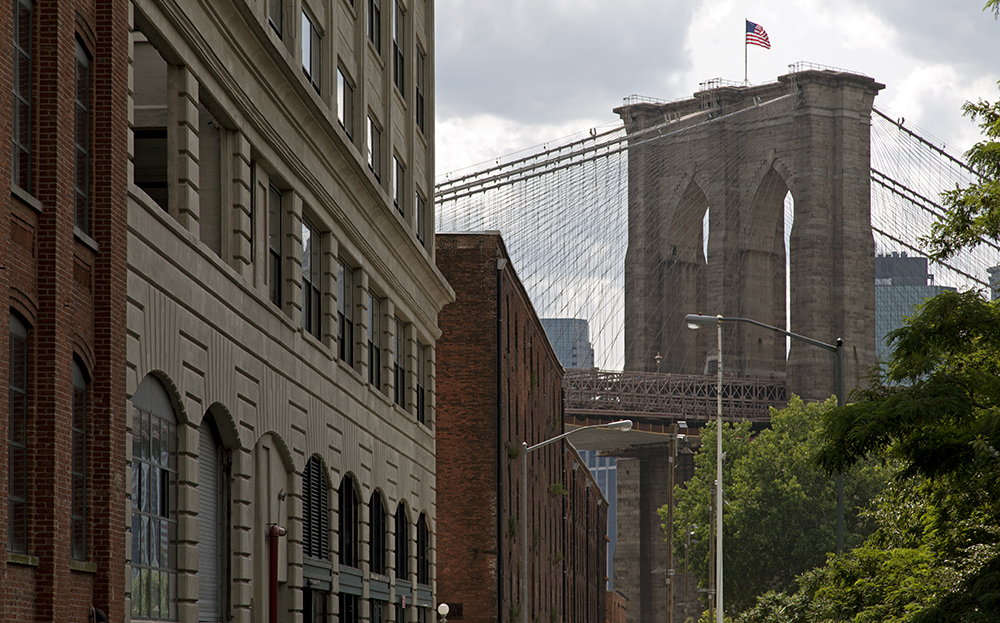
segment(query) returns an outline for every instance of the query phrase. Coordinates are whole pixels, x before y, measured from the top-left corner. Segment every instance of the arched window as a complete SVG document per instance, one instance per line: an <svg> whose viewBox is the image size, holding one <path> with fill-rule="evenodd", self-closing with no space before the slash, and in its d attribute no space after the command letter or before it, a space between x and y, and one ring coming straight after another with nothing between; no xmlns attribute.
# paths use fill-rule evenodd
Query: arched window
<svg viewBox="0 0 1000 623"><path fill-rule="evenodd" d="M399 579L407 579L408 553L407 545L408 539L408 522L404 505L401 501L397 507L395 517L395 577Z"/></svg>
<svg viewBox="0 0 1000 623"><path fill-rule="evenodd" d="M303 477L303 552L305 556L325 560L329 558L328 530L328 495L321 461L314 455L308 460Z"/></svg>
<svg viewBox="0 0 1000 623"><path fill-rule="evenodd" d="M326 562L329 558L329 514L328 491L322 461L316 456L312 456L307 463L303 475L303 554L306 559L303 569L306 585L303 591L304 620L310 623L317 621L326 621L328 596L332 586L332 565Z"/></svg>
<svg viewBox="0 0 1000 623"><path fill-rule="evenodd" d="M71 476L72 480L71 523L71 559L82 561L87 560L87 526L86 519L88 438L87 437L87 414L88 410L87 393L88 379L80 363L74 358L72 367L73 377L72 446Z"/></svg>
<svg viewBox="0 0 1000 623"><path fill-rule="evenodd" d="M386 574L386 545L387 515L380 492L376 490L372 494L369 504L369 523L370 527L369 550L369 560L371 573Z"/></svg>
<svg viewBox="0 0 1000 623"><path fill-rule="evenodd" d="M359 507L358 498L353 479L349 476L345 476L342 481L339 492L339 548L341 565L355 568L359 567L359 550L358 545L359 529L358 525Z"/></svg>
<svg viewBox="0 0 1000 623"><path fill-rule="evenodd" d="M430 584L430 535L425 514L421 513L418 519L417 524L416 556L417 560L417 582L423 584Z"/></svg>
<svg viewBox="0 0 1000 623"><path fill-rule="evenodd" d="M225 597L228 584L226 575L228 548L226 511L228 496L224 449L221 443L212 416L206 415L199 428L199 472L198 491L199 513L198 517L199 533L199 579L199 599L198 606L200 622L219 622L224 620Z"/></svg>
<svg viewBox="0 0 1000 623"><path fill-rule="evenodd" d="M8 550L15 553L28 554L28 454L29 354L28 329L14 313L9 315L9 390L8 467L9 472L8 491Z"/></svg>
<svg viewBox="0 0 1000 623"><path fill-rule="evenodd" d="M132 450L132 537L131 595L132 619L161 620L177 620L177 572L176 549L177 515L176 501L177 495L176 419L167 393L160 382L148 375L140 384L132 400L134 406Z"/></svg>

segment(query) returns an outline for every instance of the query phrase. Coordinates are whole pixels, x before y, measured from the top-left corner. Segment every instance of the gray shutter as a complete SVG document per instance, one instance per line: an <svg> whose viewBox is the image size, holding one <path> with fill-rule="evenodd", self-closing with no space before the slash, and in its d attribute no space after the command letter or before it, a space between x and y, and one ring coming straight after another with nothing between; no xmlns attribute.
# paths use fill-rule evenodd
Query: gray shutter
<svg viewBox="0 0 1000 623"><path fill-rule="evenodd" d="M199 570L198 574L199 590L199 598L198 605L200 622L218 622L222 620L221 612L222 542L222 452L215 439L209 420L204 419L200 428L198 496L199 500L199 547Z"/></svg>

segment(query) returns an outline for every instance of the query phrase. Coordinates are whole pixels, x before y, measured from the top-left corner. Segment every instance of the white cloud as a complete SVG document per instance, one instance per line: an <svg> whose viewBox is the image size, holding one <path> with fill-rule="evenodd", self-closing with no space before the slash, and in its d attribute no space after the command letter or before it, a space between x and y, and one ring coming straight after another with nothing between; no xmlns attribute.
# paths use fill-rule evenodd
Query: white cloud
<svg viewBox="0 0 1000 623"><path fill-rule="evenodd" d="M744 18L760 23L769 33L772 49L747 48L748 79L755 84L774 81L799 60L861 72L887 85L875 102L920 125L946 143L966 148L978 134L974 125L961 117L961 104L967 99L997 99L997 60L1000 56L1000 23L981 10L984 0L791 0L779 3L756 0L543 0L440 0L436 6L437 31L436 102L438 116L438 172L443 172L477 163L617 119L611 110L632 92L668 100L690 97L704 80L718 77L742 82L744 70Z"/></svg>

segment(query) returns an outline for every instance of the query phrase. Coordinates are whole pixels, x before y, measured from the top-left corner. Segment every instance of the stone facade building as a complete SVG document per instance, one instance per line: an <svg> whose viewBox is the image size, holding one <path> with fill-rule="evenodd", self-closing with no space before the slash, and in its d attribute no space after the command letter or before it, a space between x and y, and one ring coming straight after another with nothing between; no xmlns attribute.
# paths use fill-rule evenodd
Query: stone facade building
<svg viewBox="0 0 1000 623"><path fill-rule="evenodd" d="M434 502L435 362L438 312L453 296L434 263L433 220L433 4L431 0L182 0L174 2L134 0L130 46L132 151L128 205L128 371L131 494L128 609L134 619L266 621L274 611L280 621L413 622L432 617L436 520Z"/></svg>
<svg viewBox="0 0 1000 623"><path fill-rule="evenodd" d="M529 453L528 518L521 517L522 466L521 443L536 444L563 433L562 369L513 267L498 231L479 234L437 234L437 261L457 296L438 316L442 333L438 342L437 409L437 525L438 597L451 607L448 619L479 623L556 622L579 623L600 621L605 614L605 574L607 503L578 453L564 440ZM526 574L522 562L522 539L529 539L529 567ZM528 582L528 603L521 604L521 581Z"/></svg>
<svg viewBox="0 0 1000 623"><path fill-rule="evenodd" d="M125 389L126 252L127 124L127 1L80 0L46 2L15 0L0 15L0 40L4 41L0 80L10 88L0 130L8 148L0 151L0 169L10 186L0 204L0 292L4 294L8 323L0 363L4 394L0 399L0 439L5 449L0 460L0 520L5 536L6 554L0 561L0 614L5 621L84 621L98 611L118 622L124 618L124 568L125 425L127 416Z"/></svg>
<svg viewBox="0 0 1000 623"><path fill-rule="evenodd" d="M0 126L12 149L0 158L11 179L0 243L0 284L8 298L8 344L0 358L6 382L0 508L8 554L0 564L0 612L9 621L155 620L206 621L416 621L430 620L435 588L434 362L438 312L454 296L433 262L433 0L15 1L0 23L10 45L0 72L13 86L13 116Z"/></svg>

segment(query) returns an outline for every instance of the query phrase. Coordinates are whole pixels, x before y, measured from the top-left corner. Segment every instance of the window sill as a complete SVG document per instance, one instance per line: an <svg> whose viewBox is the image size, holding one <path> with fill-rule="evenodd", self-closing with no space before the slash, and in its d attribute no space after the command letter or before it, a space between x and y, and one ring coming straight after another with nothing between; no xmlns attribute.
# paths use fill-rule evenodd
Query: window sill
<svg viewBox="0 0 1000 623"><path fill-rule="evenodd" d="M18 185L11 183L11 191L12 195L20 200L39 213L43 212L43 204L29 192Z"/></svg>
<svg viewBox="0 0 1000 623"><path fill-rule="evenodd" d="M74 225L74 234L77 240L78 240L91 249L94 253L99 253L100 248L99 243L78 227L79 226Z"/></svg>
<svg viewBox="0 0 1000 623"><path fill-rule="evenodd" d="M7 560L8 564L21 565L23 566L38 567L40 563L38 557L29 555L11 552L7 552Z"/></svg>
<svg viewBox="0 0 1000 623"><path fill-rule="evenodd" d="M81 572L94 574L98 572L98 567L96 563L85 561L71 560L69 562L69 567L71 571Z"/></svg>
<svg viewBox="0 0 1000 623"><path fill-rule="evenodd" d="M379 67L380 70L384 72L386 68L386 62L379 50L366 34L365 37L366 46Z"/></svg>
<svg viewBox="0 0 1000 623"><path fill-rule="evenodd" d="M358 16L357 9L354 4L354 0L344 0L344 4L350 14L352 18L356 20Z"/></svg>

